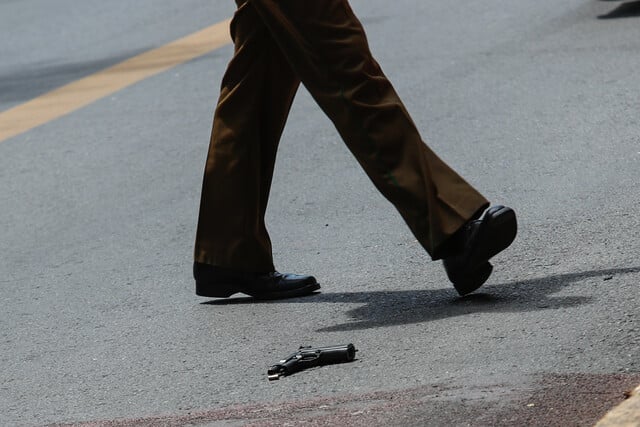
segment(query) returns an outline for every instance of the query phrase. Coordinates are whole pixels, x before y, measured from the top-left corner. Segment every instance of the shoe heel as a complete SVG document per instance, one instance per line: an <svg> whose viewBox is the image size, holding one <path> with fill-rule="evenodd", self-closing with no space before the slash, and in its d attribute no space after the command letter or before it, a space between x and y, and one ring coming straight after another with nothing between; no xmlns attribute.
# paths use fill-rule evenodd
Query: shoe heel
<svg viewBox="0 0 640 427"><path fill-rule="evenodd" d="M207 284L196 280L196 289L195 293L199 296L210 297L223 298L227 298L239 291L236 288L224 285L219 284L213 285Z"/></svg>
<svg viewBox="0 0 640 427"><path fill-rule="evenodd" d="M478 267L471 273L463 277L465 278L450 278L456 290L460 296L466 295L478 289L487 281L491 274L493 267L488 261Z"/></svg>

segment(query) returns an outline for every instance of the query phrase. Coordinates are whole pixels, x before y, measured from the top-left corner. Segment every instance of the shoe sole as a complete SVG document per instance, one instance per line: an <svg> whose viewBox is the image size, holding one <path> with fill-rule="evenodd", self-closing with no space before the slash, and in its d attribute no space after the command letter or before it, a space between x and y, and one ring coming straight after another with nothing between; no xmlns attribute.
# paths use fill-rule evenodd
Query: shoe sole
<svg viewBox="0 0 640 427"><path fill-rule="evenodd" d="M463 296L475 291L483 285L488 279L492 273L493 267L490 262L485 262L472 271L472 272L461 277L455 278L455 281L450 277L454 287L460 296Z"/></svg>
<svg viewBox="0 0 640 427"><path fill-rule="evenodd" d="M456 277L450 278L455 288L460 295L463 296L476 290L486 282L492 273L493 266L487 261L511 245L515 239L517 232L517 221L515 213L511 208L498 205L490 208L485 214L482 220L481 227L476 238L481 242L487 242L487 244L479 248L473 255L469 263L471 265L470 272Z"/></svg>
<svg viewBox="0 0 640 427"><path fill-rule="evenodd" d="M232 287L228 285L220 284L212 285L204 282L196 281L196 287L195 291L196 295L206 297L227 298L237 293L241 292L236 287Z"/></svg>
<svg viewBox="0 0 640 427"><path fill-rule="evenodd" d="M320 285L316 282L303 287L287 291L259 293L241 290L234 286L226 284L219 284L213 285L206 283L196 281L196 295L206 297L223 298L227 298L237 293L243 293L259 300L271 300L291 298L305 296L321 288Z"/></svg>
<svg viewBox="0 0 640 427"><path fill-rule="evenodd" d="M289 291L283 292L261 293L262 294L250 293L246 293L256 299L261 300L272 300L285 299L306 296L313 293L315 291L321 288L318 283L312 283L304 287Z"/></svg>

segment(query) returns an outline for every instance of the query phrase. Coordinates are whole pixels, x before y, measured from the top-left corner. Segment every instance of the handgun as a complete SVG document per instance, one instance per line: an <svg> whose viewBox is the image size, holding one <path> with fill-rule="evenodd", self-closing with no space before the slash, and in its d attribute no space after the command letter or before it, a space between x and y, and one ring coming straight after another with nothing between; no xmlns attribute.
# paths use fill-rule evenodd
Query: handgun
<svg viewBox="0 0 640 427"><path fill-rule="evenodd" d="M286 376L305 369L317 366L339 363L349 362L354 360L357 350L353 344L341 345L322 347L309 347L301 346L298 351L283 359L268 369L268 380L278 380L281 376Z"/></svg>

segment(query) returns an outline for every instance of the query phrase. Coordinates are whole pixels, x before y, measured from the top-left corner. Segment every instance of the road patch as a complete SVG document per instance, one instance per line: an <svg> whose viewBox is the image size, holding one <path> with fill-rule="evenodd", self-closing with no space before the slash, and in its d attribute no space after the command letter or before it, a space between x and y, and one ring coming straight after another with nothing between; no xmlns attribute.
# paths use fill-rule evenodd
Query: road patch
<svg viewBox="0 0 640 427"><path fill-rule="evenodd" d="M228 19L160 47L148 51L101 71L53 90L8 110L0 113L0 143L8 139L66 115L129 86L174 67L207 54L230 43L229 26L231 20Z"/></svg>

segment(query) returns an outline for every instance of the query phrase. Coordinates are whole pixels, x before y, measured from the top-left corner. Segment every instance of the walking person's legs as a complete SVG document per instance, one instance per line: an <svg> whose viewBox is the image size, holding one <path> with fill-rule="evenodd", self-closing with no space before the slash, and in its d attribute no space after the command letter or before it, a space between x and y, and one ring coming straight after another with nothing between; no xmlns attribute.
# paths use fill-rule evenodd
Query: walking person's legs
<svg viewBox="0 0 640 427"><path fill-rule="evenodd" d="M247 271L273 270L268 236L264 227L264 212L277 144L299 78L332 121L349 148L378 189L398 210L414 234L433 259L444 259L448 275L461 295L470 292L482 285L491 272L490 258L508 246L515 236L516 227L515 214L508 208L492 208L479 218L488 205L487 200L447 165L425 145L402 102L370 53L365 33L346 0L320 0L309 2L294 0L237 0L239 7L234 26L236 53L223 80L223 90L217 110L205 180L196 248L196 263ZM269 74L274 65L288 70L291 97L281 96L283 91L267 91L265 87L273 77L282 86L282 77ZM272 281L273 289L294 287L296 291L316 281L308 278ZM269 116L267 102L275 103L280 114ZM260 107L246 105L253 94L257 94ZM256 131L268 125L271 132ZM264 283L254 280L254 285L259 288ZM262 56L267 47L270 55ZM250 108L243 117L243 108Z"/></svg>
<svg viewBox="0 0 640 427"><path fill-rule="evenodd" d="M498 207L490 209L478 220L489 204L487 200L447 165L425 144L402 102L370 52L364 30L346 0L327 0L308 2L293 0L248 0L256 9L298 76L322 109L333 122L347 145L378 189L398 210L414 234L433 259L443 259L449 277L460 294L469 293L483 284L491 273L490 258L510 245L516 234L516 215L510 208Z"/></svg>

